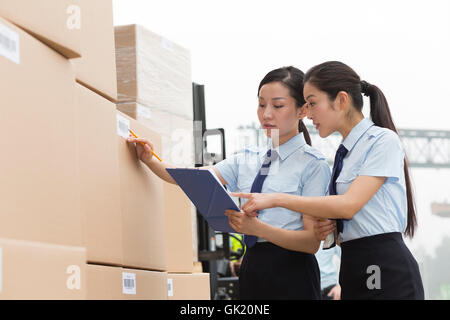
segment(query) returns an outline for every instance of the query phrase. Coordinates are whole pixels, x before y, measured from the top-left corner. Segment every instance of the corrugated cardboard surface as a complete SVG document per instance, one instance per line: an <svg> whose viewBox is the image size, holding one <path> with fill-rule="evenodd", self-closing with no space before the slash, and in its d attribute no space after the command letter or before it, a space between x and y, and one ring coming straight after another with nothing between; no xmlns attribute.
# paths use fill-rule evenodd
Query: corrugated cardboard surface
<svg viewBox="0 0 450 320"><path fill-rule="evenodd" d="M137 68L138 64L137 59L136 36L135 29L135 25L128 26L115 26L115 50L117 74L117 82L118 100L119 102L130 101L136 101L138 96L137 87Z"/></svg>
<svg viewBox="0 0 450 320"><path fill-rule="evenodd" d="M121 279L122 269L118 267L95 265L87 264L87 299L92 300L118 300L122 299L122 283Z"/></svg>
<svg viewBox="0 0 450 320"><path fill-rule="evenodd" d="M0 134L2 138L0 144L3 154L0 158L0 237L37 241L76 246L83 246L82 217L80 206L79 182L76 139L75 85L73 68L67 59L15 26L0 18L0 26L16 36L19 42L9 48L16 48L18 55L18 61L14 61L0 54L0 68L1 72L0 83L2 103L0 105Z"/></svg>
<svg viewBox="0 0 450 320"><path fill-rule="evenodd" d="M117 109L154 131L160 133L162 144L162 158L165 162L178 167L194 167L194 134L193 121L171 113L170 112L148 107L134 102L117 104ZM192 247L194 260L197 260L198 253L197 224L196 208L191 203Z"/></svg>
<svg viewBox="0 0 450 320"><path fill-rule="evenodd" d="M168 300L210 300L210 280L209 273L203 273L181 274L170 273L167 275L169 284L168 295Z"/></svg>
<svg viewBox="0 0 450 320"><path fill-rule="evenodd" d="M178 187L164 182L158 177L144 164L137 158L135 146L126 142L123 137L118 136L119 154L119 160L121 183L124 251L123 256L125 266L165 271L186 272L191 272L193 267L193 259L191 221L190 201ZM158 134L131 118L117 111L117 114L129 120L131 129L140 137L146 138L154 144L156 154L161 155L161 139Z"/></svg>
<svg viewBox="0 0 450 320"><path fill-rule="evenodd" d="M117 267L94 265L87 265L87 295L89 300L167 300L167 273L133 269L129 269ZM124 284L124 273L132 275L133 281L130 289L130 284Z"/></svg>
<svg viewBox="0 0 450 320"><path fill-rule="evenodd" d="M117 102L117 91L116 66L114 36L113 15L112 0L78 0L82 13L81 44L82 57L78 59L73 59L72 62L74 63L77 81L113 102Z"/></svg>
<svg viewBox="0 0 450 320"><path fill-rule="evenodd" d="M41 0L37 1L23 0L0 0L0 16L7 19L16 24L63 55L68 58L75 58L81 56L81 23L84 18L81 9L79 0Z"/></svg>
<svg viewBox="0 0 450 320"><path fill-rule="evenodd" d="M139 270L123 268L121 272L130 273L136 273L136 295L131 294L127 295L127 299L140 299L163 300L167 300L167 272L160 272L143 270Z"/></svg>
<svg viewBox="0 0 450 320"><path fill-rule="evenodd" d="M166 270L166 252L163 203L163 186L161 180L150 171L137 157L134 145L127 143L123 137L117 136L119 160L121 191L123 236L123 262L125 266L161 270ZM161 147L160 138L156 133L152 132L125 115L118 112L122 116L129 119L131 129L139 136L148 138L154 145L156 154L161 154Z"/></svg>
<svg viewBox="0 0 450 320"><path fill-rule="evenodd" d="M116 112L114 104L77 83L77 94L78 98L77 105L79 130L78 137L80 174L81 204L85 220L85 244L87 248L87 257L89 262L93 262L107 264L122 265L122 218L120 196L119 166L118 162Z"/></svg>
<svg viewBox="0 0 450 320"><path fill-rule="evenodd" d="M33 242L20 240L0 239L0 299L86 299L86 263L85 265L86 253L85 248L54 245L45 243Z"/></svg>
<svg viewBox="0 0 450 320"><path fill-rule="evenodd" d="M149 107L171 112L187 119L193 120L193 106L190 53L187 49L138 25L115 26L117 76L118 102L137 102Z"/></svg>
<svg viewBox="0 0 450 320"><path fill-rule="evenodd" d="M168 253L166 256L167 262L167 271L176 272L192 272L193 268L192 232L191 223L191 203L189 199L179 187L179 186L164 182L164 204L166 240L166 249Z"/></svg>

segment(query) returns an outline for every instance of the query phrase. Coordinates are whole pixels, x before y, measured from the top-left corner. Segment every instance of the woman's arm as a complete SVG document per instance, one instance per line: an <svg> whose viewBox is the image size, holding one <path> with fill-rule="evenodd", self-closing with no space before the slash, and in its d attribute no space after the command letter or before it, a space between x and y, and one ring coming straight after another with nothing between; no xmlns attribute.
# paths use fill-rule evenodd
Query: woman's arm
<svg viewBox="0 0 450 320"><path fill-rule="evenodd" d="M386 177L363 176L358 176L352 183L344 195L338 195L315 197L309 197L299 196L281 193L274 194L242 193L234 193L231 195L250 199L243 205L242 210L246 212L252 212L274 207L283 207L293 211L300 212L304 214L319 218L328 218L335 219L337 218L350 219L373 197L386 180Z"/></svg>
<svg viewBox="0 0 450 320"><path fill-rule="evenodd" d="M231 210L227 210L225 214L229 217L229 221L230 225L235 231L239 233L257 236L286 249L315 254L319 248L321 242L316 239L314 231L314 218L303 216L304 230L289 230L277 227L275 227L263 222L255 217L247 215L243 212L239 212Z"/></svg>
<svg viewBox="0 0 450 320"><path fill-rule="evenodd" d="M262 228L259 237L271 242L279 246L289 250L297 251L314 254L317 252L320 246L320 241L315 237L314 226L315 221L314 218L303 215L304 230L289 230L272 226L267 224Z"/></svg>
<svg viewBox="0 0 450 320"><path fill-rule="evenodd" d="M279 201L278 206L284 207L294 211L300 212L320 218L336 218L351 219L375 194L386 180L386 177L360 176L355 179L347 190L345 194L319 197L299 197L298 199L294 199L291 195L286 194L278 197Z"/></svg>
<svg viewBox="0 0 450 320"><path fill-rule="evenodd" d="M146 162L143 161L151 171L155 174L160 178L165 181L172 184L177 184L176 182L166 170L166 168L173 168L175 167L171 165L164 162L160 162L160 161L153 157L153 158Z"/></svg>
<svg viewBox="0 0 450 320"><path fill-rule="evenodd" d="M167 171L166 168L174 168L176 167L165 162L162 162L156 159L151 152L154 148L152 143L147 140L143 138L129 138L127 141L130 143L135 143L137 155L140 160L155 174L160 178L165 181L172 184L177 184L176 182ZM208 170L212 167L217 176L223 185L226 185L227 183L217 169L212 166L207 166L195 168L197 169ZM144 143L144 146L140 143Z"/></svg>

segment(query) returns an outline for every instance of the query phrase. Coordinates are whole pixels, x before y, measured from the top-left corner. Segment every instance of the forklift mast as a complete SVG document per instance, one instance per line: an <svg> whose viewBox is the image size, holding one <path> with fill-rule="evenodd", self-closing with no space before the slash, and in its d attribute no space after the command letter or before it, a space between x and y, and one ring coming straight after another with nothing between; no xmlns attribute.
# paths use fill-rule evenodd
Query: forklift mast
<svg viewBox="0 0 450 320"><path fill-rule="evenodd" d="M193 101L194 123L195 166L197 167L213 165L225 159L225 133L223 128L206 130L204 85L193 83ZM215 232L197 210L198 242L198 259L202 264L204 272L210 273L210 279L211 297L214 298L216 294L219 277L218 270L218 260L230 259L229 233ZM221 152L208 152L208 148L207 139L218 135L221 145Z"/></svg>

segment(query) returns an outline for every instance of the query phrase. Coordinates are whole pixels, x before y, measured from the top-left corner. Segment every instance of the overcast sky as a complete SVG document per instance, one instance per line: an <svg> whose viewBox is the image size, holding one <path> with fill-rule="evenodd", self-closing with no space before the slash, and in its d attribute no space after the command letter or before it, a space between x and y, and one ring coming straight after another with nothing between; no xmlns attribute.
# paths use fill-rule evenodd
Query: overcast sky
<svg viewBox="0 0 450 320"><path fill-rule="evenodd" d="M339 60L348 64L365 80L380 87L386 96L397 128L413 128L450 130L450 105L448 95L450 91L450 0L417 1L413 0L380 0L376 1L340 0L291 1L199 0L182 1L166 0L114 0L114 25L139 24L189 49L191 53L193 81L205 85L207 128L224 128L231 138L236 127L258 121L256 116L258 84L268 71L282 66L293 65L305 71L316 64L329 60ZM450 220L430 216L429 202L437 200L450 200L450 169L440 170L418 170L413 172L416 186L421 225L420 232L414 241L416 245L423 244L431 251L450 230ZM368 104L363 107L367 115ZM431 188L429 180L434 182Z"/></svg>

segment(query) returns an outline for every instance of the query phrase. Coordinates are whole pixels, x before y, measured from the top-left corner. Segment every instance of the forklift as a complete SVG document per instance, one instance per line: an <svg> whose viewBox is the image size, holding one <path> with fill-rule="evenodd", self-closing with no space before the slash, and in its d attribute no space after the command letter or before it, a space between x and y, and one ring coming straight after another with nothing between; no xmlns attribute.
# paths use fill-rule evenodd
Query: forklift
<svg viewBox="0 0 450 320"><path fill-rule="evenodd" d="M238 277L231 274L230 265L230 261L239 260L244 254L245 246L242 239L236 235L224 232L215 232L197 210L198 242L198 259L202 264L203 271L210 273L210 280L211 298L214 300L235 300L239 298L239 288ZM206 129L204 85L193 83L193 101L194 125L195 167L215 165L226 157L225 144L225 132L223 128L213 129ZM230 239L232 238L239 243L241 250L234 251L230 247ZM220 150L210 148L212 145L210 142L208 150L208 141L215 141L220 141Z"/></svg>

